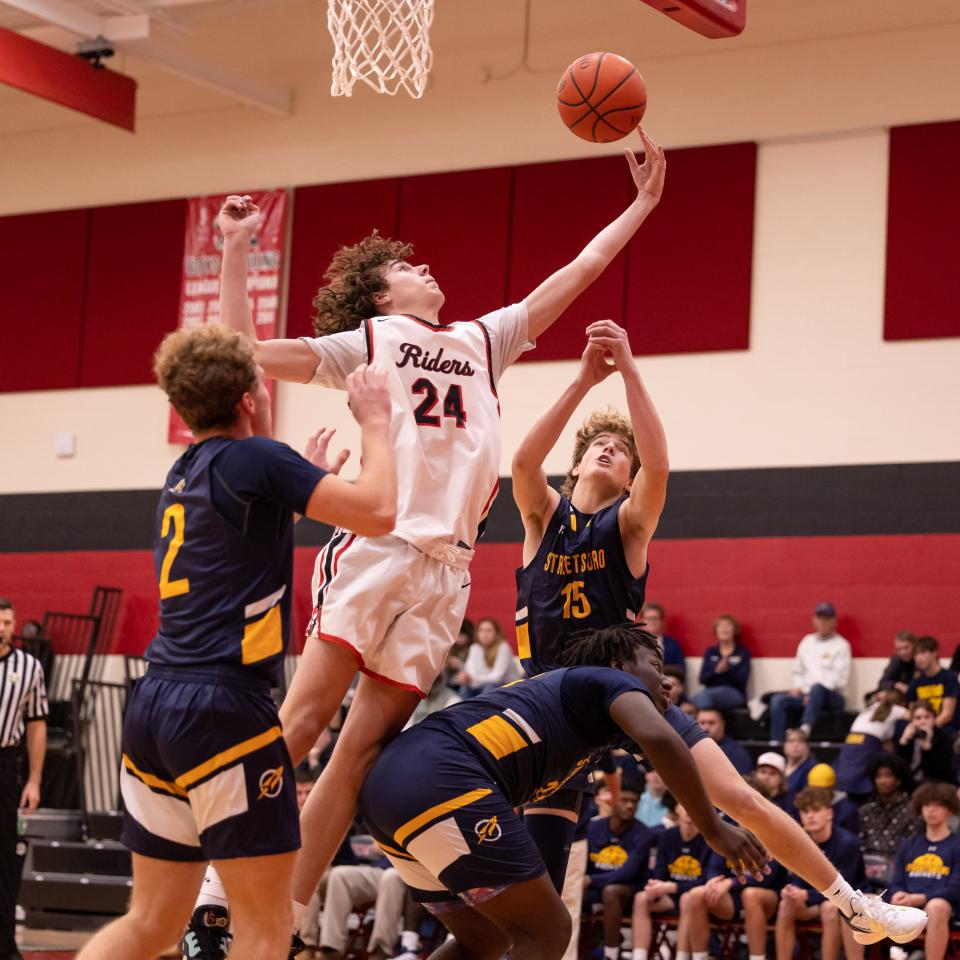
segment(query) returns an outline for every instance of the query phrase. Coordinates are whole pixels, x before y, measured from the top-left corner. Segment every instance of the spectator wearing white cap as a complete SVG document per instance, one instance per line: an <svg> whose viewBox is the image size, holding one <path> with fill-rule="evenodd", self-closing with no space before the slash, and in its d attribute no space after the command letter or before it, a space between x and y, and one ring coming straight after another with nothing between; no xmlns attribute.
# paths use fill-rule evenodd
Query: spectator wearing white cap
<svg viewBox="0 0 960 960"><path fill-rule="evenodd" d="M828 789L832 795L833 821L835 825L855 835L859 835L859 812L857 807L844 792L836 789L836 773L828 763L818 763L810 771L807 778L807 786Z"/></svg>
<svg viewBox="0 0 960 960"><path fill-rule="evenodd" d="M796 817L796 812L789 794L786 775L786 760L784 756L775 752L765 752L758 757L756 768L756 775L771 802L792 816Z"/></svg>
<svg viewBox="0 0 960 960"><path fill-rule="evenodd" d="M842 710L845 703L845 690L848 682L851 663L850 643L836 631L837 618L834 606L823 601L816 606L813 618L815 631L803 637L796 652L793 668L793 687L787 692L774 694L770 701L771 734L773 741L784 742L786 735L788 710L803 710L800 727L808 736L823 709Z"/></svg>

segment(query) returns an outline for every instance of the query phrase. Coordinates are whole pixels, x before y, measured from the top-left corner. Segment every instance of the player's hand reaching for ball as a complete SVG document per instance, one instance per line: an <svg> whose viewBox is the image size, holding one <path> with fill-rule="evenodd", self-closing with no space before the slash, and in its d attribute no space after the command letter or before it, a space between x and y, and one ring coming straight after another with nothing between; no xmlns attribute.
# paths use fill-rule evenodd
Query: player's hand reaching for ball
<svg viewBox="0 0 960 960"><path fill-rule="evenodd" d="M608 362L605 349L599 344L589 341L581 357L580 366L578 374L579 378L583 383L588 388L600 383L616 370L615 366Z"/></svg>
<svg viewBox="0 0 960 960"><path fill-rule="evenodd" d="M634 181L638 189L638 196L647 195L655 203L659 201L664 184L666 164L663 148L657 145L644 131L642 127L638 127L638 133L642 141L645 155L643 163L639 163L633 149L626 148L624 152Z"/></svg>
<svg viewBox="0 0 960 960"><path fill-rule="evenodd" d="M601 320L591 324L585 329L588 336L588 350L591 345L599 347L602 352L602 359L605 364L607 359L611 359L616 369L623 371L633 365L634 361L626 330L611 320Z"/></svg>
<svg viewBox="0 0 960 960"><path fill-rule="evenodd" d="M742 881L749 875L760 881L770 870L766 862L768 858L766 850L757 838L749 831L720 819L717 827L711 836L704 836L709 846L730 863L738 878Z"/></svg>
<svg viewBox="0 0 960 960"><path fill-rule="evenodd" d="M391 402L387 386L387 374L382 368L361 364L346 378L346 385L349 407L356 421L363 427L389 424L391 407Z"/></svg>
<svg viewBox="0 0 960 960"><path fill-rule="evenodd" d="M225 240L235 238L248 241L253 237L260 222L260 210L249 195L240 196L232 195L227 197L219 213L217 222Z"/></svg>
<svg viewBox="0 0 960 960"><path fill-rule="evenodd" d="M336 430L335 428L322 428L309 438L304 454L305 459L326 472L338 474L350 455L350 451L346 449L342 450L331 460L328 455L328 448Z"/></svg>

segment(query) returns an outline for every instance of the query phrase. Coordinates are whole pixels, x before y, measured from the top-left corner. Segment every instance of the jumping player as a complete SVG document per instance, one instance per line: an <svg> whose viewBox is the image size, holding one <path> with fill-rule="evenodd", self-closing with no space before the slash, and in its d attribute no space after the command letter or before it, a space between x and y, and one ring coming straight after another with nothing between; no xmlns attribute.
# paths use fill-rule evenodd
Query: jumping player
<svg viewBox="0 0 960 960"><path fill-rule="evenodd" d="M572 666L503 687L433 714L389 744L373 767L361 794L361 814L372 835L415 894L454 933L455 944L441 947L434 957L496 960L508 952L512 960L554 960L562 955L570 938L571 920L515 807L551 795L596 760L603 750L618 747L643 752L661 773L669 788L687 809L710 846L745 873L761 875L766 855L754 836L720 819L703 789L687 745L662 718L668 702L661 690L662 656L656 639L632 624L584 634L565 654ZM690 729L687 743L701 738Z"/></svg>
<svg viewBox="0 0 960 960"><path fill-rule="evenodd" d="M669 460L663 428L634 362L626 332L610 320L588 326L588 341L576 378L524 438L513 458L513 491L525 528L522 568L518 571L517 634L519 652L528 676L559 666L571 631L603 627L635 619L642 609L648 568L647 551L665 501ZM709 797L721 810L757 835L777 860L805 879L835 905L853 927L856 937L888 936L900 943L912 940L923 930L927 915L915 909L895 913L880 901L853 890L794 820L744 783L715 742L705 737L690 748ZM549 487L542 465L576 408L591 388L616 370L625 382L630 421L614 413L594 412L578 433L572 463L561 494ZM536 814L525 818L557 883L561 883L580 796L575 788L533 808ZM694 721L672 706L665 717L683 737Z"/></svg>
<svg viewBox="0 0 960 960"><path fill-rule="evenodd" d="M390 537L356 537L339 529L318 558L314 578L315 611L302 660L281 711L287 745L294 762L304 757L336 710L358 669L363 674L332 758L301 815L303 843L294 878L295 915L300 916L354 814L361 785L383 743L399 733L420 698L429 690L459 629L469 594L468 567L483 520L497 492L500 454L497 384L502 373L598 277L657 205L665 176L664 152L641 131L646 160L640 165L630 149L625 154L637 188L636 199L571 261L519 302L477 320L441 325L438 317L445 297L426 264L411 265L412 246L373 235L337 253L315 298L317 338L256 342L257 357L268 377L340 388L350 370L374 358L387 368L392 405L391 434L398 453L399 492L396 529ZM247 256L259 213L248 198L230 197L218 219L224 238L221 297L222 322L256 338L246 288Z"/></svg>
<svg viewBox="0 0 960 960"><path fill-rule="evenodd" d="M347 483L268 437L271 424L270 399L248 338L222 327L208 326L168 334L154 358L157 381L197 438L168 473L157 509L154 554L160 597L160 629L147 650L148 670L131 695L123 724L121 786L125 806L123 840L133 853L133 892L128 914L99 932L81 952L83 960L125 960L132 956L156 957L184 929L208 860L215 862L233 904L234 960L278 960L288 954L291 916L288 897L264 909L262 891L289 892L295 851L300 845L294 777L271 692L286 646L290 618L294 512L371 535L386 533L395 521L396 470L389 434L389 402L385 374L362 366L347 379L348 399L363 436L364 466L356 485ZM314 461L325 462L314 437L310 450Z"/></svg>

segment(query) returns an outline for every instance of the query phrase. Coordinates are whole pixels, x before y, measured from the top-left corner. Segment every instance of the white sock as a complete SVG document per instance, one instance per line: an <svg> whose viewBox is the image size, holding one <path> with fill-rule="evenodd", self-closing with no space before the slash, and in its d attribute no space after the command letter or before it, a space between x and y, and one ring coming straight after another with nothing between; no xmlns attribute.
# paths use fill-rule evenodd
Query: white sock
<svg viewBox="0 0 960 960"><path fill-rule="evenodd" d="M648 950L641 948L634 948L632 952L632 960L648 960Z"/></svg>
<svg viewBox="0 0 960 960"><path fill-rule="evenodd" d="M308 905L294 900L292 904L293 924L293 933L298 934Z"/></svg>
<svg viewBox="0 0 960 960"><path fill-rule="evenodd" d="M691 954L686 951L680 951L678 950L675 955L676 960L691 960Z"/></svg>
<svg viewBox="0 0 960 960"><path fill-rule="evenodd" d="M702 952L692 952L692 960L708 960L708 951Z"/></svg>
<svg viewBox="0 0 960 960"><path fill-rule="evenodd" d="M618 960L619 954L619 947L604 946L604 954L605 960Z"/></svg>
<svg viewBox="0 0 960 960"><path fill-rule="evenodd" d="M203 906L214 905L228 908L229 904L226 892L214 866L208 865L204 876L199 894L195 903L195 909Z"/></svg>
<svg viewBox="0 0 960 960"><path fill-rule="evenodd" d="M820 891L821 895L835 906L848 918L854 913L851 901L855 892L846 880L839 873L829 887Z"/></svg>
<svg viewBox="0 0 960 960"><path fill-rule="evenodd" d="M766 960L766 957L764 953L763 955L749 955L749 960Z"/></svg>
<svg viewBox="0 0 960 960"><path fill-rule="evenodd" d="M420 938L417 931L405 930L401 933L400 943L403 949L408 952L418 953L420 949Z"/></svg>

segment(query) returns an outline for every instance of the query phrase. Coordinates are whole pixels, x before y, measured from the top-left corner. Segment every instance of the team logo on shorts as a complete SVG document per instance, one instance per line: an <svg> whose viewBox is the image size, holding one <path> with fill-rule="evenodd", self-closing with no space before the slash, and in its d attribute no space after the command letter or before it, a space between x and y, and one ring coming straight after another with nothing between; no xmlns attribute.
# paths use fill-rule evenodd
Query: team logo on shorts
<svg viewBox="0 0 960 960"><path fill-rule="evenodd" d="M479 821L475 826L475 833L479 843L483 843L484 841L495 842L502 836L502 830L495 815L493 817Z"/></svg>
<svg viewBox="0 0 960 960"><path fill-rule="evenodd" d="M260 792L257 799L270 798L276 798L280 793L283 787L283 766L272 769L268 769L261 774L259 781Z"/></svg>

